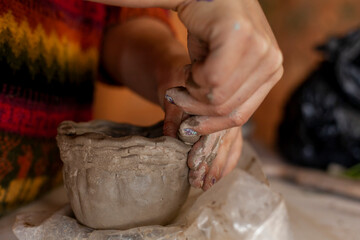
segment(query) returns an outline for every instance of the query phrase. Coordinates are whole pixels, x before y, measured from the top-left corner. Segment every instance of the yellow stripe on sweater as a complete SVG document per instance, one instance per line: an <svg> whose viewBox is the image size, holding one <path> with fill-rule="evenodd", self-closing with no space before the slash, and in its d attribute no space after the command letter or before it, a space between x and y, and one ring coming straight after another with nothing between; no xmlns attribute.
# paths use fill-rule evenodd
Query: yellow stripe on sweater
<svg viewBox="0 0 360 240"><path fill-rule="evenodd" d="M9 12L1 16L0 17L0 45L8 42L15 56L19 56L22 51L27 51L30 60L34 61L42 55L46 62L47 66L51 66L51 65L55 59L62 68L68 67L68 69L77 72L83 72L94 69L97 65L99 52L97 47L91 47L85 50L82 49L79 43L70 40L66 37L61 37L53 30L48 36L41 24L38 24L36 28L32 30L27 22L23 20L19 25L15 20L10 10ZM10 31L11 36L2 34L6 31ZM81 37L79 32L79 34L79 40Z"/></svg>

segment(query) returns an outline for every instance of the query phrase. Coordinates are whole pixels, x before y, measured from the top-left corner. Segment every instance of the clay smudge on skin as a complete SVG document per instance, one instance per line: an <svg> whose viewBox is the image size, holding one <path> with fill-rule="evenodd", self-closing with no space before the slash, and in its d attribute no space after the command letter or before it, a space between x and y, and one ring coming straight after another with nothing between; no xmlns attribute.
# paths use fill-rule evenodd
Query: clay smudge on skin
<svg viewBox="0 0 360 240"><path fill-rule="evenodd" d="M198 188L202 188L204 184L204 181L206 173L206 166L202 165L198 170L192 172L192 174L190 174L189 181L191 185L196 187Z"/></svg>
<svg viewBox="0 0 360 240"><path fill-rule="evenodd" d="M212 2L214 0L195 0L198 2L204 1L207 2Z"/></svg>
<svg viewBox="0 0 360 240"><path fill-rule="evenodd" d="M240 23L238 22L237 21L234 25L234 30L237 30L235 31L240 30Z"/></svg>
<svg viewBox="0 0 360 240"><path fill-rule="evenodd" d="M208 164L210 166L211 165L213 160L216 158L217 154L218 153L212 153L209 155L210 156L206 158L206 164Z"/></svg>
<svg viewBox="0 0 360 240"><path fill-rule="evenodd" d="M197 127L200 123L196 118L190 118L187 122L186 120L186 124L189 126L193 127Z"/></svg>
<svg viewBox="0 0 360 240"><path fill-rule="evenodd" d="M210 92L206 95L206 96L210 104L211 103L212 103L214 99L213 93L211 88Z"/></svg>
<svg viewBox="0 0 360 240"><path fill-rule="evenodd" d="M212 151L214 151L217 146L218 146L220 141L222 138L222 136L217 136L217 137L213 146L211 150Z"/></svg>
<svg viewBox="0 0 360 240"><path fill-rule="evenodd" d="M205 163L206 157L205 156L201 156L201 157L195 159L194 162L195 169L199 167L197 166L200 166L201 163Z"/></svg>

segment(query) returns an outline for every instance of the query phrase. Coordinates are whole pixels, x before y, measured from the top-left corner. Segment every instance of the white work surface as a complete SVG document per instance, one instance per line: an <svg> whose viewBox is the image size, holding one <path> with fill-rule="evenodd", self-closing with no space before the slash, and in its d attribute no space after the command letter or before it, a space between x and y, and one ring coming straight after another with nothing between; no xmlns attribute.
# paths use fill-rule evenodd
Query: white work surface
<svg viewBox="0 0 360 240"><path fill-rule="evenodd" d="M323 193L314 192L289 183L277 180L271 180L271 185L274 190L280 192L286 200L292 227L294 234L296 240L360 240L360 201L351 200ZM16 215L22 212L33 211L49 210L53 211L60 207L68 201L65 195L65 191L62 187L55 190L41 199L29 205L24 207L13 213L0 219L0 240L12 240L17 238L12 234L11 227L14 222Z"/></svg>
<svg viewBox="0 0 360 240"><path fill-rule="evenodd" d="M287 205L292 228L294 235L294 240L360 240L360 200L355 200L327 193L319 192L308 189L277 179L270 179L271 187L276 191L281 193L285 199ZM30 211L54 211L64 205L67 201L64 188L60 187L37 201L21 208L15 212L0 219L0 240L12 240L16 239L11 230L17 214ZM266 160L266 155L262 155L260 150L260 159Z"/></svg>

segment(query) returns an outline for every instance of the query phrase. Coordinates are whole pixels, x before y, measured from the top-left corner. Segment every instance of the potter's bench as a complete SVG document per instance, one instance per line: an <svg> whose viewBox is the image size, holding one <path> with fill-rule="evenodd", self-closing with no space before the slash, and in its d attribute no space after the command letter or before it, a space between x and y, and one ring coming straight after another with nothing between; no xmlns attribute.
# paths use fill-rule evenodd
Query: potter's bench
<svg viewBox="0 0 360 240"><path fill-rule="evenodd" d="M295 236L294 240L360 240L360 200L356 200L324 192L302 187L286 181L277 179L269 179L273 189L281 193L286 201L292 227ZM11 230L16 215L22 212L31 211L48 211L53 212L67 202L65 191L63 187L59 187L39 200L21 208L15 212L0 219L0 240L11 240L16 239ZM262 161L267 162L269 158L274 158L274 155L269 155L265 148L255 144L255 147Z"/></svg>

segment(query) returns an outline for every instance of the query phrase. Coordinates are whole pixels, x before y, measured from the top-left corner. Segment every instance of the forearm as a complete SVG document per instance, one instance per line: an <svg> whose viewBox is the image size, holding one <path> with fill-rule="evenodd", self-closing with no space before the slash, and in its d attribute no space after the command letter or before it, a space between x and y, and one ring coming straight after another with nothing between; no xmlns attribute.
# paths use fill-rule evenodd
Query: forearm
<svg viewBox="0 0 360 240"><path fill-rule="evenodd" d="M111 5L115 5L124 7L143 8L154 7L158 7L170 9L175 9L182 3L187 0L91 0L89 1L99 2Z"/></svg>
<svg viewBox="0 0 360 240"><path fill-rule="evenodd" d="M155 103L162 105L162 99L158 96L163 96L167 88L182 85L183 79L174 79L172 75L177 66L181 66L189 62L185 48L177 41L168 27L160 21L145 17L140 19L131 20L123 24L115 26L108 30L104 38L102 61L105 69L115 81L128 87L142 96Z"/></svg>

